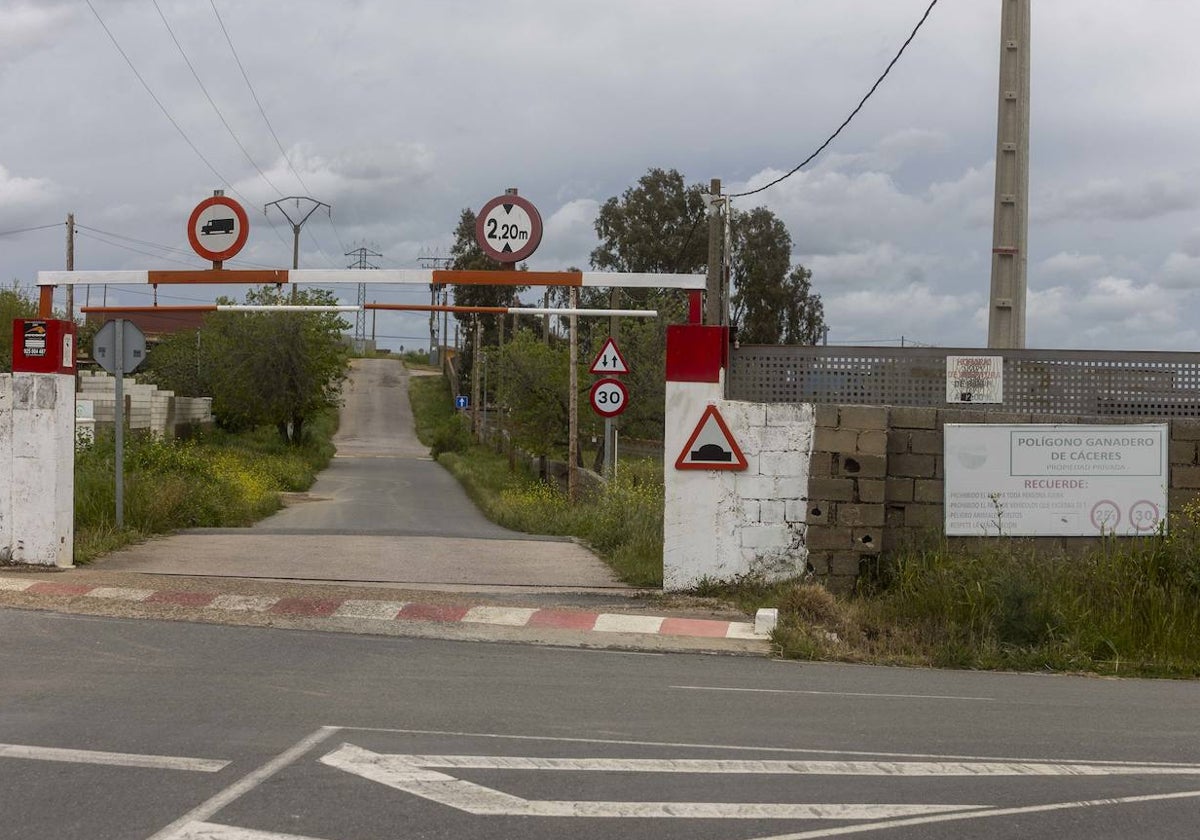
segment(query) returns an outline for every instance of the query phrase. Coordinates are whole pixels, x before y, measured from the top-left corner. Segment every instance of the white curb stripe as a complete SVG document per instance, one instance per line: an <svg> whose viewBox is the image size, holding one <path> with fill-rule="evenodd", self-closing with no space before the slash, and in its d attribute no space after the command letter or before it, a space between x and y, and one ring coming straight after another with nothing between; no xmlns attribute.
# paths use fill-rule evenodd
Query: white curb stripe
<svg viewBox="0 0 1200 840"><path fill-rule="evenodd" d="M768 638L763 635L756 635L754 632L754 625L749 622L730 622L725 637L731 639L761 640L765 640Z"/></svg>
<svg viewBox="0 0 1200 840"><path fill-rule="evenodd" d="M529 619L537 610L528 608L513 608L490 606L479 606L469 609L461 620L461 622L523 627L528 623Z"/></svg>
<svg viewBox="0 0 1200 840"><path fill-rule="evenodd" d="M155 590L121 587L98 587L88 592L83 597L131 601L142 601L154 594Z"/></svg>
<svg viewBox="0 0 1200 840"><path fill-rule="evenodd" d="M170 835L169 840L319 840L308 836L263 831L204 822L192 822L182 827L177 833Z"/></svg>
<svg viewBox="0 0 1200 840"><path fill-rule="evenodd" d="M220 771L231 762L225 761L180 757L44 747L0 743L0 759L21 759L162 769L181 770L212 773Z"/></svg>
<svg viewBox="0 0 1200 840"><path fill-rule="evenodd" d="M408 602L367 600L347 600L333 613L333 617L342 618L354 618L393 621L402 609L406 606Z"/></svg>
<svg viewBox="0 0 1200 840"><path fill-rule="evenodd" d="M0 578L0 590L11 591L23 591L34 585L37 581L19 581L14 579Z"/></svg>
<svg viewBox="0 0 1200 840"><path fill-rule="evenodd" d="M261 612L269 609L277 603L280 599L276 597L264 596L222 595L216 598L208 605L208 609L219 609L223 610Z"/></svg>
<svg viewBox="0 0 1200 840"><path fill-rule="evenodd" d="M635 616L616 614L599 614L592 630L599 632L611 632L649 634L658 634L665 618L653 616Z"/></svg>

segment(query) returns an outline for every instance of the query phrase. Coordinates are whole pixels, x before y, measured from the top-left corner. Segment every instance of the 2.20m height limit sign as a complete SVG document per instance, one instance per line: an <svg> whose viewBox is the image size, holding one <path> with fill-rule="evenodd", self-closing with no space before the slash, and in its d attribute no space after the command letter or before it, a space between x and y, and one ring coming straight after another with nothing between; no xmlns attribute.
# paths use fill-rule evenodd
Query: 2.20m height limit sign
<svg viewBox="0 0 1200 840"><path fill-rule="evenodd" d="M482 250L492 259L505 263L514 263L528 258L538 248L542 235L542 220L536 208L530 201L515 194L507 194L493 198L487 202L478 214L476 222L476 239Z"/></svg>

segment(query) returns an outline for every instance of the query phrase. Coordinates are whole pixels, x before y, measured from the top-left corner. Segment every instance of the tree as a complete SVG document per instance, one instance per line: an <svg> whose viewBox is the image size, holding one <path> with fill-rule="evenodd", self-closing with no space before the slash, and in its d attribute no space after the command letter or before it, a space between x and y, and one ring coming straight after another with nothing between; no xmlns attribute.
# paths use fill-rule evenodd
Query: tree
<svg viewBox="0 0 1200 840"><path fill-rule="evenodd" d="M820 297L811 290L811 272L801 265L790 268L792 241L784 223L768 209L760 207L733 215L731 275L733 290L731 298L731 318L736 325L738 341L745 344L815 344L824 330L823 307Z"/></svg>
<svg viewBox="0 0 1200 840"><path fill-rule="evenodd" d="M468 208L463 209L454 232L455 242L451 249L451 268L455 270L500 271L503 266L485 254L476 239L476 214ZM474 328L477 318L481 323L483 347L498 344L501 316L492 314L456 313L455 317L465 335L464 356L459 369L463 384L469 382L476 353ZM461 284L454 287L454 304L461 306L510 306L515 304L520 293L529 288L523 286L480 284Z"/></svg>
<svg viewBox="0 0 1200 840"><path fill-rule="evenodd" d="M148 375L161 386L185 393L200 391L212 396L214 413L223 427L237 429L273 425L284 441L294 444L302 443L306 422L317 412L340 405L340 387L348 366L348 352L340 337L351 325L335 313L256 312L216 312L207 317L200 331L177 334L166 339L148 355ZM320 289L297 292L291 302L303 305L329 305L337 303L334 293ZM278 293L272 288L248 291L245 303L264 305L278 302Z"/></svg>
<svg viewBox="0 0 1200 840"><path fill-rule="evenodd" d="M22 290L17 282L14 280L10 288L0 288L0 372L10 372L12 364L12 321L19 318L36 318L38 314L38 306L36 301Z"/></svg>

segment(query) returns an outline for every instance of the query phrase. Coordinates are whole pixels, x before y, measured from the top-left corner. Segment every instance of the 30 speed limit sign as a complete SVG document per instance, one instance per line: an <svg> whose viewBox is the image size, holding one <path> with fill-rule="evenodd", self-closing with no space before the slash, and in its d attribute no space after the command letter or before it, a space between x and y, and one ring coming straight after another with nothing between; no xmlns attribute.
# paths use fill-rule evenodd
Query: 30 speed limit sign
<svg viewBox="0 0 1200 840"><path fill-rule="evenodd" d="M591 388L590 397L591 406L598 415L605 417L613 417L623 412L628 402L628 392L625 385L621 381L611 378L605 378L597 381Z"/></svg>

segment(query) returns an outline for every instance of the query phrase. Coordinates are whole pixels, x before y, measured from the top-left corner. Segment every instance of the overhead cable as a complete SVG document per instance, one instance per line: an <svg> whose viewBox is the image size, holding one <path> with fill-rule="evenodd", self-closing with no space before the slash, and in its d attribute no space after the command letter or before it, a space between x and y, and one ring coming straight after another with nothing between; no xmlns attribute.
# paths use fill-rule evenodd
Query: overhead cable
<svg viewBox="0 0 1200 840"><path fill-rule="evenodd" d="M216 6L214 0L210 0L211 7L234 57L235 61L267 127L289 169L299 182L305 193L311 192L303 179L292 163L268 117L262 104L251 82Z"/></svg>
<svg viewBox="0 0 1200 840"><path fill-rule="evenodd" d="M789 178L813 160L832 143L849 124L864 106L891 71L926 21L938 0L932 0L913 30L883 72L849 115L833 133L811 154L788 172L764 185L751 190L730 194L730 198L744 197L759 193Z"/></svg>
<svg viewBox="0 0 1200 840"><path fill-rule="evenodd" d="M0 236L5 236L53 228L62 226L66 224L65 222L57 222L55 223L4 231L0 231Z"/></svg>
<svg viewBox="0 0 1200 840"><path fill-rule="evenodd" d="M84 0L87 4L104 30L108 37L144 88L168 120L188 145L218 179L223 184L246 204L251 204L232 184L225 176L220 173L190 138L170 113L148 84L119 43L93 4L91 0Z"/></svg>
<svg viewBox="0 0 1200 840"><path fill-rule="evenodd" d="M210 94L197 72L170 25L157 0L152 0L153 5L194 79L223 125L246 159L270 188L282 197L282 192L270 179L253 158L236 134Z"/></svg>

